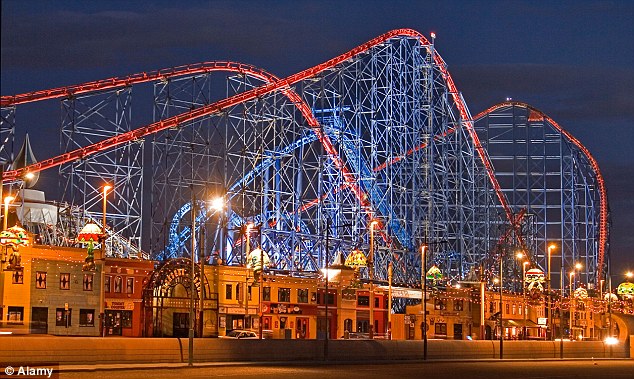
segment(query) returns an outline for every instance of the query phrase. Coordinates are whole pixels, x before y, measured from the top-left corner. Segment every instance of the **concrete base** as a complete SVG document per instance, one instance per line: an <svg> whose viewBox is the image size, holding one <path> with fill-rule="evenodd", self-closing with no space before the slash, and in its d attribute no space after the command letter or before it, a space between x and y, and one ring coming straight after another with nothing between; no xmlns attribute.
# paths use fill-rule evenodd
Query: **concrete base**
<svg viewBox="0 0 634 379"><path fill-rule="evenodd" d="M170 363L188 362L188 339L168 338L67 337L5 336L0 338L0 362L13 365L42 363L61 364ZM194 362L259 361L263 362L286 361L370 361L393 360L423 360L423 341L353 340L328 340L326 357L326 342L321 340L231 340L215 339L194 339ZM453 359L499 359L499 341L458 341L430 340L428 346L428 360ZM621 343L609 347L600 341L584 342L564 341L564 358L626 358L630 356L629 346ZM547 341L504 341L504 359L559 359L559 342Z"/></svg>

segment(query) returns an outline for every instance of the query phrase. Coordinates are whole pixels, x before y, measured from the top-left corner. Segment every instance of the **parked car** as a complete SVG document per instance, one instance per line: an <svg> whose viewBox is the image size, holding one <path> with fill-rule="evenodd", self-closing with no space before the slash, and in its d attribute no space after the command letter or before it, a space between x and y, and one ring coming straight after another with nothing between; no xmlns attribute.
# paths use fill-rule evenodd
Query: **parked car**
<svg viewBox="0 0 634 379"><path fill-rule="evenodd" d="M257 334L257 333L251 331L245 330L233 330L228 332L225 336L220 336L220 338L235 339L257 339L259 338Z"/></svg>

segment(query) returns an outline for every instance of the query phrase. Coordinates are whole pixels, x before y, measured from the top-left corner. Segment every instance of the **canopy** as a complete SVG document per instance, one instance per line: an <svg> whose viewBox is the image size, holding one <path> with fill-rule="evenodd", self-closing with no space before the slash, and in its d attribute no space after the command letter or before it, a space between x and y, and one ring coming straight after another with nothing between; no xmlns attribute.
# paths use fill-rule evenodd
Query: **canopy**
<svg viewBox="0 0 634 379"><path fill-rule="evenodd" d="M83 227L78 236L77 240L81 242L97 242L102 236L102 232L101 228L97 225L93 223L88 223Z"/></svg>

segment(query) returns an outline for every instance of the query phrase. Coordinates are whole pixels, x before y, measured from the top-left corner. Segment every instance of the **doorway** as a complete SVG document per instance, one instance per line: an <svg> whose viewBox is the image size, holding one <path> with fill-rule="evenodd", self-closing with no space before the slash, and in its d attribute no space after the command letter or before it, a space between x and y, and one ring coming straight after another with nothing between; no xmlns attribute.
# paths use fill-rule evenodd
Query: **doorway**
<svg viewBox="0 0 634 379"><path fill-rule="evenodd" d="M457 340L462 340L463 338L463 333L462 324L454 324L453 328L454 330L454 339Z"/></svg>
<svg viewBox="0 0 634 379"><path fill-rule="evenodd" d="M188 337L189 333L189 323L190 313L173 313L173 337Z"/></svg>
<svg viewBox="0 0 634 379"><path fill-rule="evenodd" d="M30 327L30 334L48 334L48 307L32 307L32 312L31 317L32 321Z"/></svg>
<svg viewBox="0 0 634 379"><path fill-rule="evenodd" d="M298 317L296 320L296 338L299 339L305 339L309 338L309 319L307 318L302 318Z"/></svg>

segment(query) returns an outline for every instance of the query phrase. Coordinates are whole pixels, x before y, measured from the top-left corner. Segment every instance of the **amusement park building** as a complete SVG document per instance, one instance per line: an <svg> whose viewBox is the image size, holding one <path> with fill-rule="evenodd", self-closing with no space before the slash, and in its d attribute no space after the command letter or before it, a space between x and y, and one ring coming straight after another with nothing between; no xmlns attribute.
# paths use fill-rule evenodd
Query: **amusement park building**
<svg viewBox="0 0 634 379"><path fill-rule="evenodd" d="M83 271L87 250L77 248L34 245L20 248L21 262L21 270L0 270L0 313L3 327L12 332L19 333L85 336L113 335L128 336L141 336L142 316L141 312L142 288L153 269L155 262L132 259L102 258L100 250L95 250L96 269L92 271ZM105 333L101 325L102 312L105 318Z"/></svg>
<svg viewBox="0 0 634 379"><path fill-rule="evenodd" d="M37 245L21 248L22 270L0 272L0 306L2 329L17 333L96 336L147 336L186 337L189 327L190 286L188 272L167 262L154 269L155 261L118 258L101 259L101 251L95 250L97 270L86 272L82 268L86 254L84 249ZM360 281L358 271L342 266L333 271L327 284L323 276L298 277L287 273L266 272L260 280L251 269L238 266L204 265L205 283L203 322L196 323L196 336L211 337L222 336L237 328L261 332L265 338L284 339L324 339L329 321L330 339L347 338L368 338L370 315L370 290L368 282ZM547 306L543 298L526 299L526 312L523 295L504 291L501 310L499 294L494 288L484 292L484 323L481 322L481 295L479 286L472 288L467 285L461 288L441 287L430 289L427 294L427 337L441 339L499 339L499 312L502 312L505 339L521 339L526 325L526 339L546 339ZM591 297L563 298L563 321L559 316L559 300L553 302L553 322L556 337L560 335L561 324L564 336L570 337L570 319L574 339L602 339L608 335L610 305L614 322L613 334L625 338L628 329L618 316L634 313L631 300L615 300L610 304L591 293ZM406 306L404 313L391 315L391 338L396 340L421 339L424 319L420 303L421 289L393 287L394 298L407 298L417 304ZM373 287L375 338L388 338L389 287L382 283ZM101 311L105 317L105 331L100 327ZM162 272L165 280L158 282L152 279ZM105 303L100 308L100 295ZM196 294L196 310L200 310ZM105 262L103 277L100 270ZM572 303L572 319L569 312Z"/></svg>

